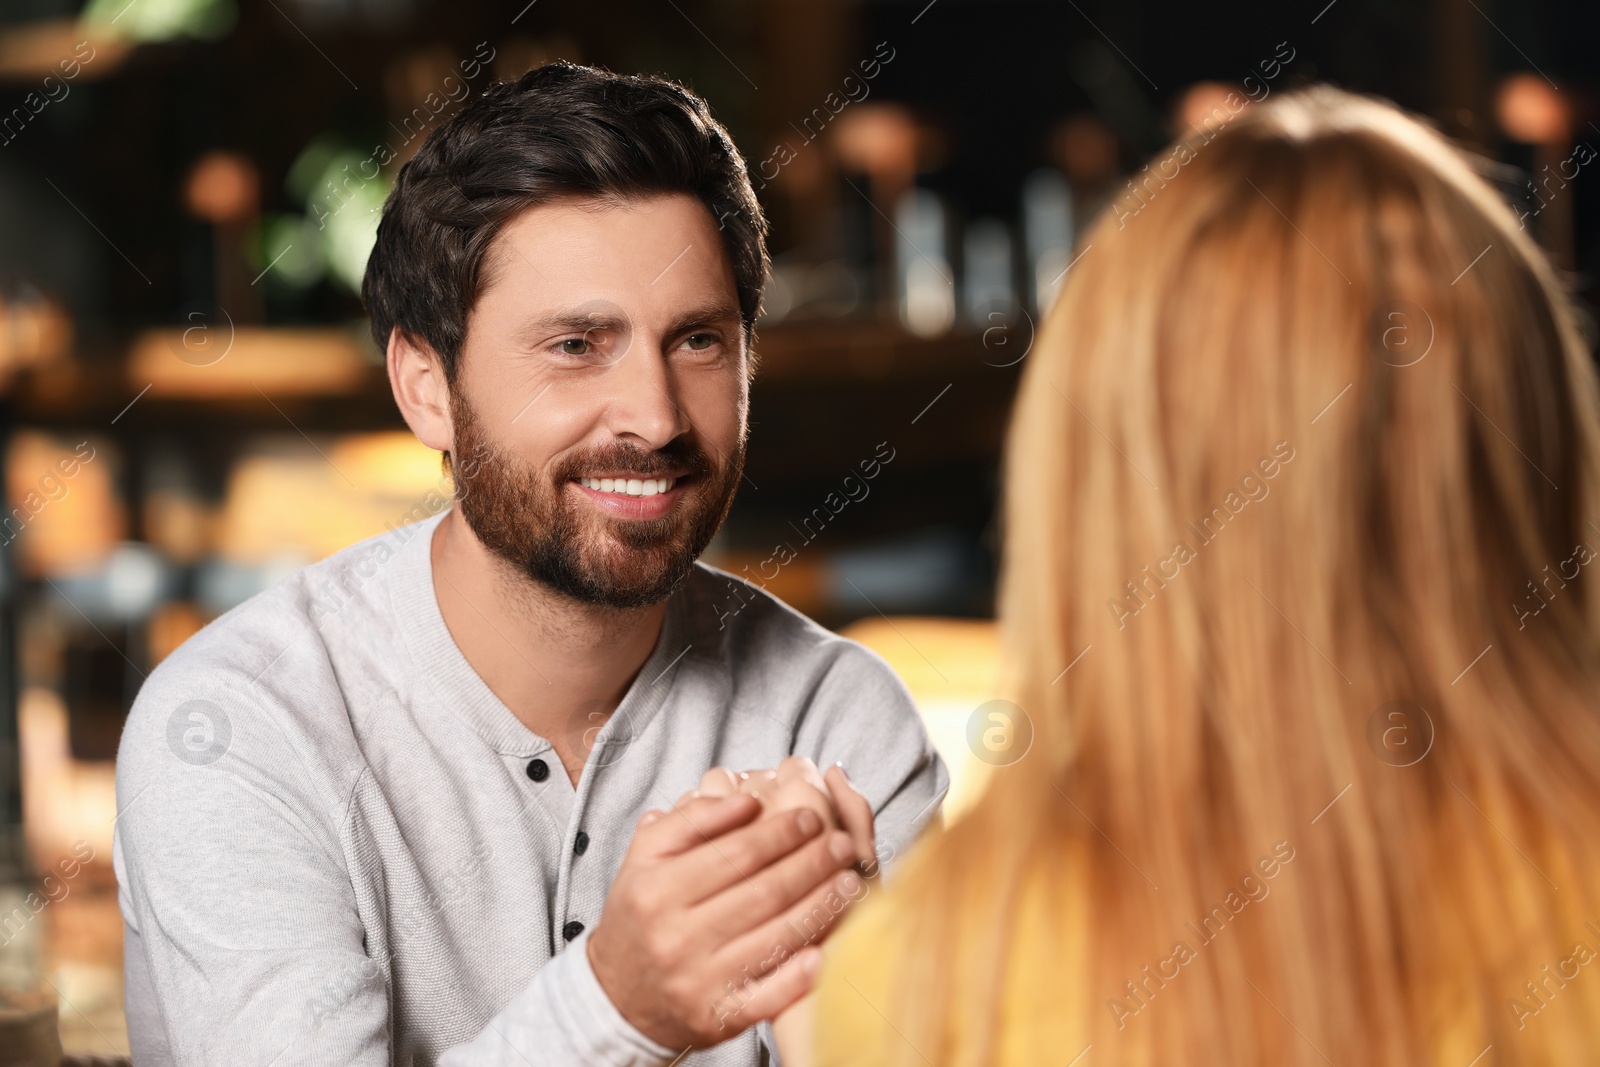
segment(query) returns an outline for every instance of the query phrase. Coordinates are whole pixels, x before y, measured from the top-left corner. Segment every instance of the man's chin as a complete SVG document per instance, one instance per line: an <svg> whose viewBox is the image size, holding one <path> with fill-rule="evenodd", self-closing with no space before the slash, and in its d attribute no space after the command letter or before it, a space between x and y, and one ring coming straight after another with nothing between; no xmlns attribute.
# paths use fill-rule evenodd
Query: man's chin
<svg viewBox="0 0 1600 1067"><path fill-rule="evenodd" d="M530 578L573 599L596 606L619 608L649 607L667 599L692 568L695 557L685 555L681 548L651 551L615 546L612 552L585 553L581 559L564 561L554 565L536 563L524 569Z"/></svg>
<svg viewBox="0 0 1600 1067"><path fill-rule="evenodd" d="M535 493L483 492L478 495L476 512L464 511L467 521L486 548L535 585L580 604L621 609L646 607L666 600L690 572L696 559L711 541L731 505L731 491L707 497L708 487L691 486L667 513L650 519L613 514L583 499L542 500Z"/></svg>
<svg viewBox="0 0 1600 1067"><path fill-rule="evenodd" d="M614 576L608 575L599 580L565 581L550 587L572 600L594 607L617 609L634 609L652 606L667 600L675 589L682 576L674 575L670 581L660 580L643 583L618 582Z"/></svg>

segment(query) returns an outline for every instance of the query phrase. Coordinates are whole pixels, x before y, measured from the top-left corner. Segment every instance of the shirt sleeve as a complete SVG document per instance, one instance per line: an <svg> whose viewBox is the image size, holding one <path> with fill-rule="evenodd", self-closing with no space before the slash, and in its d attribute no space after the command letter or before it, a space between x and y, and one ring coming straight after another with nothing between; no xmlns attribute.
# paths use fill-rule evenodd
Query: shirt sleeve
<svg viewBox="0 0 1600 1067"><path fill-rule="evenodd" d="M878 858L885 872L890 872L922 830L940 819L940 807L949 787L948 771L932 745L908 688L881 657L861 644L840 637L838 650L819 680L799 730L794 752L811 756L821 769L840 762L854 785L869 799L874 811Z"/></svg>
<svg viewBox="0 0 1600 1067"><path fill-rule="evenodd" d="M336 797L307 765L309 756L272 725L270 713L216 689L171 701L171 688L153 676L130 717L118 762L118 807L114 855L119 861L120 900L137 966L129 966L130 1038L145 1064L252 1064L277 1067L316 1063L376 1067L412 1060L412 1051L394 1047L388 960L369 954L341 835L350 796ZM667 1064L677 1053L650 1040L625 1020L606 996L588 964L585 933L560 952L471 1041L445 1051L438 1062L446 1067L515 1067L598 1064L625 1067ZM188 708L171 727L167 711Z"/></svg>
<svg viewBox="0 0 1600 1067"><path fill-rule="evenodd" d="M607 997L588 961L587 944L590 933L587 929L542 968L535 980L506 1007L471 1043L450 1049L440 1058L439 1067L512 1067L518 1064L597 1064L624 1067L668 1064L682 1053L654 1041L628 1023Z"/></svg>
<svg viewBox="0 0 1600 1067"><path fill-rule="evenodd" d="M258 705L207 687L174 700L168 676L153 675L131 712L118 758L118 818L114 832L123 916L144 958L135 978L148 982L148 996L133 995L142 1010L128 1020L134 1046L161 1049L177 1064L343 1062L374 1065L388 1062L387 966L364 952L364 934L339 841L340 812L317 790L290 746L274 743ZM166 1032L160 1037L138 1031L158 1022Z"/></svg>

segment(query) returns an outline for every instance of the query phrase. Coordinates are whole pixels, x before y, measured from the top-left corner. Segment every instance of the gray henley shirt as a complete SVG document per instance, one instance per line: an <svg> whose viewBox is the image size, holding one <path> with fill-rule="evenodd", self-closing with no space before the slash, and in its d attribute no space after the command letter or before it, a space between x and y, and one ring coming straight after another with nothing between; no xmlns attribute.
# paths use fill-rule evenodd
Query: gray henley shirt
<svg viewBox="0 0 1600 1067"><path fill-rule="evenodd" d="M575 788L546 740L527 729L476 675L448 633L434 594L429 543L443 513L360 543L301 571L208 625L152 671L131 709L118 756L114 859L126 932L127 1005L134 1063L280 1067L302 1064L510 1067L668 1064L680 1055L633 1028L612 1005L589 968L585 945L643 811L668 807L712 766L772 767L790 753L844 766L876 810L880 854L888 862L933 814L949 783L904 686L876 654L817 625L748 583L699 563L669 600L659 641L612 716L580 715L569 728L591 753ZM767 1050L755 1027L681 1060L685 1064L757 1064Z"/></svg>

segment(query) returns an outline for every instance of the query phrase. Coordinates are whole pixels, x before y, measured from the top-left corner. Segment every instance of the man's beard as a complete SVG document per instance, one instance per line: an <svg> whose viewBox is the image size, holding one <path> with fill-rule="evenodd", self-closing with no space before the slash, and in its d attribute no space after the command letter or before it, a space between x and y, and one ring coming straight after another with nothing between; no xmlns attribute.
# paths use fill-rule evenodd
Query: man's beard
<svg viewBox="0 0 1600 1067"><path fill-rule="evenodd" d="M656 452L619 446L572 455L557 465L548 482L489 442L467 399L452 389L450 401L456 441L451 458L458 508L477 537L491 552L531 580L583 603L629 609L666 600L708 545L729 511L744 464L745 447L742 439L719 471L693 440L683 435ZM641 477L688 473L691 480L671 512L656 519L633 520L609 518L598 508L571 499L566 485L574 478L611 470L634 471Z"/></svg>

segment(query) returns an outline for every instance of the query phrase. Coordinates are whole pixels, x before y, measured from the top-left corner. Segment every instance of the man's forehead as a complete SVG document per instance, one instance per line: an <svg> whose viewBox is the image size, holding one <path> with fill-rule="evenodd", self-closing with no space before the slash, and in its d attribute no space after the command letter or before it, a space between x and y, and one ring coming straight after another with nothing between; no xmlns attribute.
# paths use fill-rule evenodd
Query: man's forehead
<svg viewBox="0 0 1600 1067"><path fill-rule="evenodd" d="M480 298L515 294L517 305L528 310L569 308L584 305L605 294L629 295L628 305L675 307L687 298L704 305L713 295L725 295L737 306L733 276L726 249L707 207L689 194L668 194L641 198L565 197L524 209L503 226L485 256Z"/></svg>

